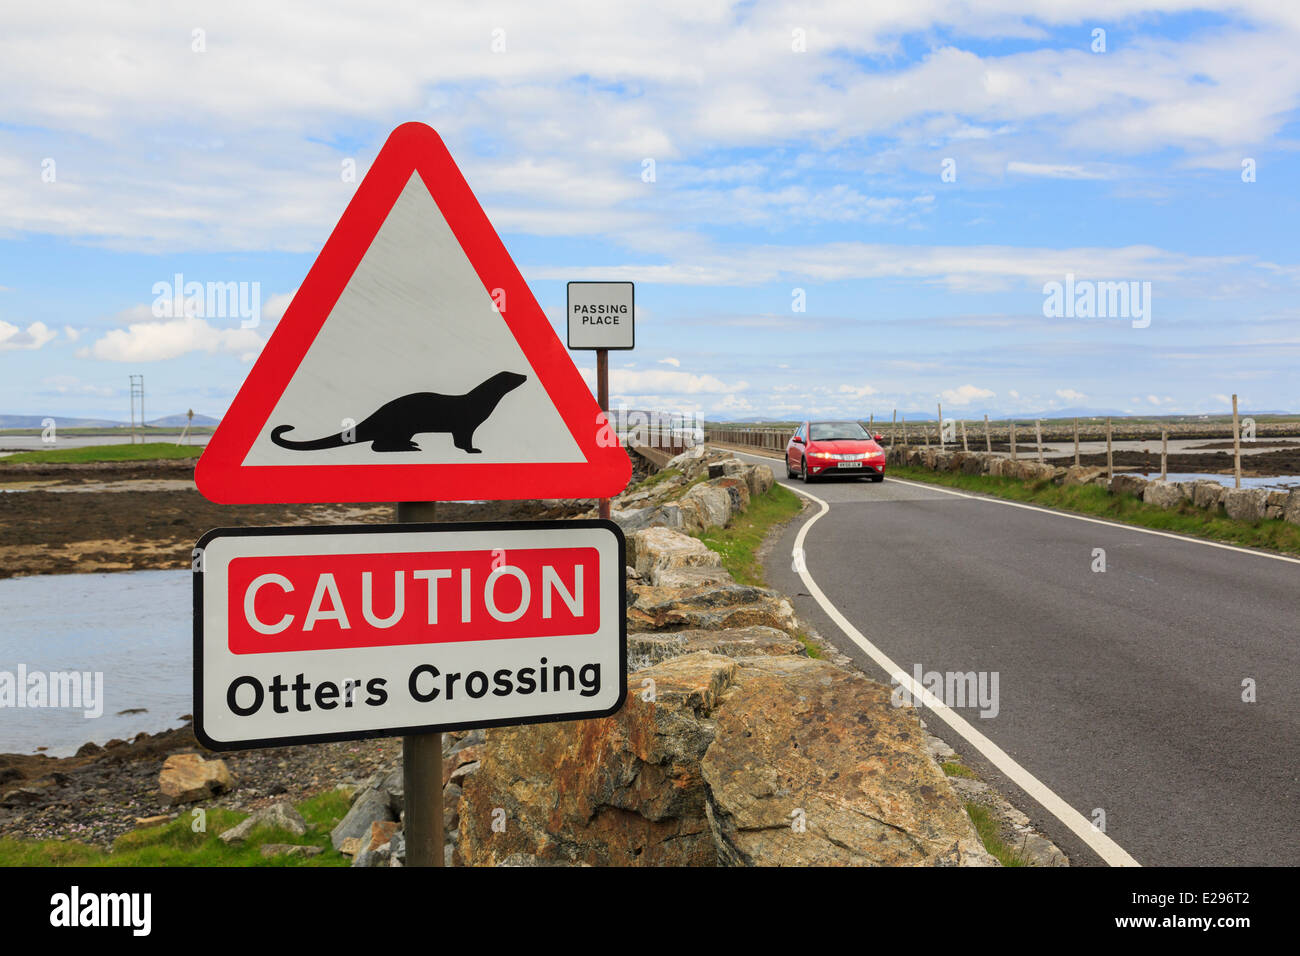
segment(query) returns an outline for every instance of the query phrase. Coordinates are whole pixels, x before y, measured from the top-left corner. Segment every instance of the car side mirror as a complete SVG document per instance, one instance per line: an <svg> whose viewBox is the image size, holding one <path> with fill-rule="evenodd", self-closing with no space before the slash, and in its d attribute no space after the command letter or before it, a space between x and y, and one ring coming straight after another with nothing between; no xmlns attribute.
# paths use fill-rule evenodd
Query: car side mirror
<svg viewBox="0 0 1300 956"><path fill-rule="evenodd" d="M794 443L800 444L804 444L805 440L800 436L796 435L790 440Z"/></svg>
<svg viewBox="0 0 1300 956"><path fill-rule="evenodd" d="M883 435L876 434L872 436L874 441L880 442L884 440Z"/></svg>

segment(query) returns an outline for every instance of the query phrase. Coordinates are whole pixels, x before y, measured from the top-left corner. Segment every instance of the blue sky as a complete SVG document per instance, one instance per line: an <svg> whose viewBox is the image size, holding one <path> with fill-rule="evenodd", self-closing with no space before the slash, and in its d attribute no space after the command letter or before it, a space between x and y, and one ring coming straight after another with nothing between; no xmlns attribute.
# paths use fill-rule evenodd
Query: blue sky
<svg viewBox="0 0 1300 956"><path fill-rule="evenodd" d="M1223 412L1233 391L1247 410L1300 410L1300 264L1297 109L1300 99L1300 4L1134 0L990 3L902 0L869 4L661 3L593 12L586 4L405 5L196 5L179 12L116 3L74 3L6 14L0 64L0 413L126 418L128 374L145 374L150 414L223 412L356 186L340 174L350 160L361 176L391 128L413 119L438 128L553 323L563 317L565 280L604 277L637 281L638 349L613 356L612 397L636 407L700 411L713 417L877 416L943 404L953 415L1030 414L1079 407L1145 414ZM262 324L244 330L236 316L155 316L153 287L179 272L189 281L260 284ZM1044 316L1044 285L1069 275L1084 283L1150 283L1150 318Z"/></svg>

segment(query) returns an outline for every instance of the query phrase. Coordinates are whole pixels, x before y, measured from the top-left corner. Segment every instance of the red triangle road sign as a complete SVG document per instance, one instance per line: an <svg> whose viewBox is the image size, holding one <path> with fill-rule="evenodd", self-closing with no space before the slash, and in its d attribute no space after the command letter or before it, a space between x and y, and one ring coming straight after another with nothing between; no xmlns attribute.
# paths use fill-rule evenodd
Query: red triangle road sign
<svg viewBox="0 0 1300 956"><path fill-rule="evenodd" d="M425 124L407 122L390 135L243 384L197 464L195 480L203 496L219 503L420 501L613 496L625 488L632 467L596 402L437 133Z"/></svg>

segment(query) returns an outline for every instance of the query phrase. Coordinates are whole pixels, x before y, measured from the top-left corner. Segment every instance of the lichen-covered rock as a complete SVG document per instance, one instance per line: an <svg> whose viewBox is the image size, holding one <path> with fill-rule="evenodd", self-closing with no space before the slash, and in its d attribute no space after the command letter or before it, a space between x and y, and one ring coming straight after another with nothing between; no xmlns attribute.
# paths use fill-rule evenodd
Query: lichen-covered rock
<svg viewBox="0 0 1300 956"><path fill-rule="evenodd" d="M764 464L756 464L748 467L744 473L744 478L748 484L751 497L759 496L770 490L775 483L775 478L772 468Z"/></svg>
<svg viewBox="0 0 1300 956"><path fill-rule="evenodd" d="M665 660L691 653L704 652L735 658L788 654L806 655L806 649L800 641L779 629L762 626L752 626L722 630L688 630L672 632L631 632L627 635L629 664L635 663L638 668L653 665Z"/></svg>
<svg viewBox="0 0 1300 956"><path fill-rule="evenodd" d="M651 631L693 629L716 630L757 625L772 627L792 633L797 623L791 603L777 591L731 583L683 589L629 585L628 592L627 622L630 630Z"/></svg>
<svg viewBox="0 0 1300 956"><path fill-rule="evenodd" d="M1283 520L1300 525L1300 486L1290 488L1283 509Z"/></svg>
<svg viewBox="0 0 1300 956"><path fill-rule="evenodd" d="M1166 509L1174 509L1189 498L1183 485L1179 483L1157 480L1148 483L1143 493L1143 499L1145 503Z"/></svg>
<svg viewBox="0 0 1300 956"><path fill-rule="evenodd" d="M749 485L742 476L736 475L710 480L709 484L722 489L728 493L730 499L731 513L733 515L745 512L749 508L750 498Z"/></svg>
<svg viewBox="0 0 1300 956"><path fill-rule="evenodd" d="M1264 517L1265 506L1267 495L1266 489L1254 488L1233 488L1225 491L1222 502L1228 517L1238 520L1250 522L1257 521Z"/></svg>
<svg viewBox="0 0 1300 956"><path fill-rule="evenodd" d="M719 567L691 567L659 571L655 575L654 584L659 587L672 588L690 588L713 584L730 583L734 580L726 569Z"/></svg>
<svg viewBox="0 0 1300 956"><path fill-rule="evenodd" d="M195 802L229 789L234 779L223 759L205 760L197 754L175 754L168 757L164 763L159 778L159 788L172 804Z"/></svg>
<svg viewBox="0 0 1300 956"><path fill-rule="evenodd" d="M1089 484L1105 474L1105 467L1077 466L1066 467L1061 483L1068 486Z"/></svg>
<svg viewBox="0 0 1300 956"><path fill-rule="evenodd" d="M1129 494L1141 498L1148 483L1144 478L1131 474L1116 474L1111 480L1109 486L1111 493L1116 495Z"/></svg>
<svg viewBox="0 0 1300 956"><path fill-rule="evenodd" d="M480 771L464 783L459 810L458 859L467 866L493 866L522 853L540 862L628 866L715 865L716 852L704 808L705 794L699 763L714 734L708 716L731 681L737 662L719 655L691 654L631 675L626 706L613 717L573 722L487 729L485 754Z"/></svg>
<svg viewBox="0 0 1300 956"><path fill-rule="evenodd" d="M707 809L721 865L966 866L998 865L984 849L963 807L925 746L925 737L913 709L891 706L889 687L824 661L785 656L748 659L733 672L734 685L713 714L716 731L700 765L707 788Z"/></svg>
<svg viewBox="0 0 1300 956"><path fill-rule="evenodd" d="M627 539L627 559L638 573L653 584L657 583L657 577L661 572L686 568L721 568L720 555L695 538L667 528L649 528L636 532Z"/></svg>
<svg viewBox="0 0 1300 956"><path fill-rule="evenodd" d="M717 527L725 527L730 521L732 512L731 497L727 491L707 482L693 486L682 498L681 502L692 501L698 505L701 522L704 528Z"/></svg>
<svg viewBox="0 0 1300 956"><path fill-rule="evenodd" d="M1223 495L1226 490L1222 484L1216 481L1208 480L1196 480L1192 486L1192 492L1193 502L1196 507L1206 509L1215 509L1222 501Z"/></svg>
<svg viewBox="0 0 1300 956"><path fill-rule="evenodd" d="M378 821L394 821L397 817L392 811L388 794L382 790L367 788L360 793L348 812L331 832L332 845L342 852L344 843L349 840L358 840L358 852L368 844L372 825Z"/></svg>

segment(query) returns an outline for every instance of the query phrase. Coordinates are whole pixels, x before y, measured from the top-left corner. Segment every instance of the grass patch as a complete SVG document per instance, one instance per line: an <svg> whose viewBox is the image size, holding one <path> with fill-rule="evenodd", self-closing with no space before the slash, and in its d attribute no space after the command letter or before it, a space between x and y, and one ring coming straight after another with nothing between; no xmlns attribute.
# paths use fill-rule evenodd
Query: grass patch
<svg viewBox="0 0 1300 956"><path fill-rule="evenodd" d="M795 633L795 638L804 646L807 656L814 659L821 659L823 655L819 646L815 643L801 630Z"/></svg>
<svg viewBox="0 0 1300 956"><path fill-rule="evenodd" d="M723 566L738 583L766 587L763 567L757 556L758 549L772 528L794 517L802 509L802 500L795 494L779 484L774 484L770 490L759 496L751 498L748 510L733 517L731 522L726 528L713 528L695 535L707 546L720 554Z"/></svg>
<svg viewBox="0 0 1300 956"><path fill-rule="evenodd" d="M672 478L680 476L681 472L679 468L669 468L649 475L636 484L627 489L626 494L651 489Z"/></svg>
<svg viewBox="0 0 1300 956"><path fill-rule="evenodd" d="M349 809L349 795L341 791L328 791L300 803L297 808L310 828L302 838L278 829L257 828L243 844L227 845L221 842L218 835L249 815L215 807L207 810L204 833L192 830L193 816L185 809L176 820L157 826L132 831L119 837L109 851L66 840L26 841L0 838L0 866L51 866L134 867L171 866L224 867L262 866L279 867L312 866L350 866L351 860L331 847L329 832ZM281 855L269 858L261 856L260 847L268 842L318 846L324 851L315 857L293 858Z"/></svg>
<svg viewBox="0 0 1300 956"><path fill-rule="evenodd" d="M1186 503L1173 510L1147 504L1131 494L1113 495L1097 485L1059 486L1048 480L1033 482L1008 477L931 471L921 468L900 466L890 468L890 476L949 487L1120 522L1146 528L1184 534L1244 546L1300 556L1300 525L1276 519L1265 519L1250 523L1228 518L1221 507L1211 512Z"/></svg>
<svg viewBox="0 0 1300 956"><path fill-rule="evenodd" d="M125 444L56 449L15 453L0 459L0 468L6 463L72 463L197 458L204 450L200 446L158 442L143 444Z"/></svg>
<svg viewBox="0 0 1300 956"><path fill-rule="evenodd" d="M978 779L978 775L968 767L956 761L946 761L940 766L947 776L974 779Z"/></svg>
<svg viewBox="0 0 1300 956"><path fill-rule="evenodd" d="M1027 865L1026 861L1001 839L997 825L990 812L985 806L971 802L966 802L965 807L969 816L987 851L1006 867L1021 867Z"/></svg>

